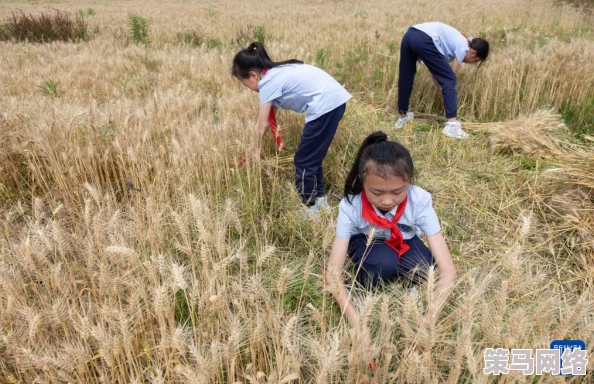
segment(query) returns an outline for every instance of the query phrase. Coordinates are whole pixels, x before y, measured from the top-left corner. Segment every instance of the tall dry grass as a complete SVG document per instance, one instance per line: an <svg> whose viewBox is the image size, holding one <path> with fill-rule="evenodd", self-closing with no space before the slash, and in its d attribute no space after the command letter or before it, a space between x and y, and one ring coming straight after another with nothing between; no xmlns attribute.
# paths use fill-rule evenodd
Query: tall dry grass
<svg viewBox="0 0 594 384"><path fill-rule="evenodd" d="M2 43L0 86L0 382L188 382L285 382L492 382L482 372L485 347L545 349L554 338L583 338L593 357L593 252L592 145L587 136L578 141L562 126L558 114L533 114L544 105L586 105L592 92L591 43L593 34L587 17L569 6L557 7L547 1L472 4L448 1L436 6L410 0L399 5L382 1L370 3L258 3L256 7L217 3L104 2L93 4L94 14L85 17L97 33L89 43L41 45ZM451 301L435 325L423 321L433 304L431 279L424 288L421 308L402 286L392 285L373 293L358 292L358 305L372 332L378 370L370 370L323 282L325 263L334 234L335 210L315 221L299 221L294 209L298 199L292 190L291 154L276 154L270 138L266 137L265 160L237 167L253 128L258 99L227 74L239 34L248 25L265 25L266 41L274 58L297 57L312 63L325 56L323 67L345 82L354 95L324 166L334 206L357 147L365 135L380 128L410 147L420 172L419 185L431 191L460 276ZM432 125L418 124L399 132L391 131L393 117L384 110L392 103L399 38L410 23L439 18L473 34L480 30L495 41L492 59L478 72L466 67L461 77L462 110L467 120L503 122L484 126L466 142L451 142ZM151 45L142 48L130 43L127 13L138 13L149 20ZM435 107L435 93L426 74L419 74L413 104L428 110ZM283 111L279 117L289 147L296 147L303 118ZM25 13L41 11L33 5L13 1L0 3L0 18L19 8ZM48 98L37 88L50 78L60 82L60 95ZM181 31L193 31L206 42L194 48L177 40ZM90 5L67 0L54 7L73 12ZM500 381L532 382L534 378L513 374ZM554 377L542 375L540 382L555 382Z"/></svg>

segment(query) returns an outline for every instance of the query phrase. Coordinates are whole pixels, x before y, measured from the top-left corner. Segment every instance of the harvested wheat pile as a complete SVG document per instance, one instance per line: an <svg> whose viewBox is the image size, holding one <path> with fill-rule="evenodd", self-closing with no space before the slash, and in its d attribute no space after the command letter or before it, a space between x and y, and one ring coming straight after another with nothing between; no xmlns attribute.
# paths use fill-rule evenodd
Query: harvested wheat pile
<svg viewBox="0 0 594 384"><path fill-rule="evenodd" d="M560 152L557 157L557 162L562 165L558 168L552 169L547 172L552 177L563 180L567 183L575 185L587 189L594 190L594 146L586 144L572 145L565 150ZM594 144L594 138L587 136L584 138Z"/></svg>
<svg viewBox="0 0 594 384"><path fill-rule="evenodd" d="M526 154L547 157L554 157L560 153L557 137L567 132L568 130L561 117L555 110L542 110L531 114L523 115L516 119L500 122L478 123L468 123L464 125L464 129L479 131L487 131L490 135L490 142L493 147L501 149L515 151L519 150Z"/></svg>

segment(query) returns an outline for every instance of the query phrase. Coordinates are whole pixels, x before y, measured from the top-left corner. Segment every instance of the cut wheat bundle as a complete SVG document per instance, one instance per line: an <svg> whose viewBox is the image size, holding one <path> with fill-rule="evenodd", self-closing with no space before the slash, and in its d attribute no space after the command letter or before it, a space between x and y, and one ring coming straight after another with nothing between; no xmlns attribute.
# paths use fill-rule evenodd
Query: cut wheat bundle
<svg viewBox="0 0 594 384"><path fill-rule="evenodd" d="M465 123L463 126L465 130L488 132L490 136L490 141L492 146L499 149L520 150L525 153L531 155L537 155L545 157L555 157L559 155L561 150L558 141L558 137L568 131L568 130L560 115L553 110L541 110L530 114L522 115L516 119L499 122L473 123Z"/></svg>

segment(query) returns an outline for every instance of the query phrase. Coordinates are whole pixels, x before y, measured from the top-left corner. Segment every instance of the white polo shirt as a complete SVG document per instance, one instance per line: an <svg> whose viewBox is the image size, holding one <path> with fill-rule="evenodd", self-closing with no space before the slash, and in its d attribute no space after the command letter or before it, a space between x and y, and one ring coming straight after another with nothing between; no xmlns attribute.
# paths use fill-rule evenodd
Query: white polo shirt
<svg viewBox="0 0 594 384"><path fill-rule="evenodd" d="M429 35L432 39L438 51L444 55L449 63L455 58L462 64L464 58L469 51L468 39L462 35L462 33L456 29L446 24L438 22L429 22L413 25L412 27Z"/></svg>
<svg viewBox="0 0 594 384"><path fill-rule="evenodd" d="M260 104L272 102L275 107L292 110L298 113L305 113L305 123L310 122L335 109L348 101L352 96L332 76L317 67L306 64L288 64L269 69L258 83Z"/></svg>
<svg viewBox="0 0 594 384"><path fill-rule="evenodd" d="M432 204L431 194L422 188L411 185L409 187L407 204L403 214L398 221L398 227L406 241L416 235L423 233L427 236L435 234L441 231L440 224ZM336 226L336 236L340 238L347 239L358 234L363 234L368 235L374 226L362 218L362 207L361 194L352 196L350 204L344 197L339 204L339 213ZM375 227L374 238L385 240L389 238L391 234L389 229ZM376 214L391 221L394 217L397 207L395 207L389 212L384 215L374 206Z"/></svg>

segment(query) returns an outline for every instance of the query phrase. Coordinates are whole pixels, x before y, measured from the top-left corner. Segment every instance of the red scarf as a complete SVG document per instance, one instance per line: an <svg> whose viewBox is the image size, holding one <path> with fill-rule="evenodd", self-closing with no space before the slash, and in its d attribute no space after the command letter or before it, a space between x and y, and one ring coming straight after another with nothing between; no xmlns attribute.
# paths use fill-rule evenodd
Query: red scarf
<svg viewBox="0 0 594 384"><path fill-rule="evenodd" d="M286 148L282 140L278 131L278 126L277 121L275 115L274 107L271 107L267 122L270 130L274 137L275 138L277 147L281 150L286 150ZM263 68L261 74L262 72L262 77L263 76L269 71L265 68Z"/></svg>
<svg viewBox="0 0 594 384"><path fill-rule="evenodd" d="M375 211L372 205L367 199L364 189L361 193L362 205L362 216L364 220L375 226L386 229L390 229L391 233L391 237L384 242L397 252L399 258L410 249L409 245L405 243L403 236L397 225L398 221L403 214L407 203L407 196L398 206L394 218L392 221L379 216Z"/></svg>

